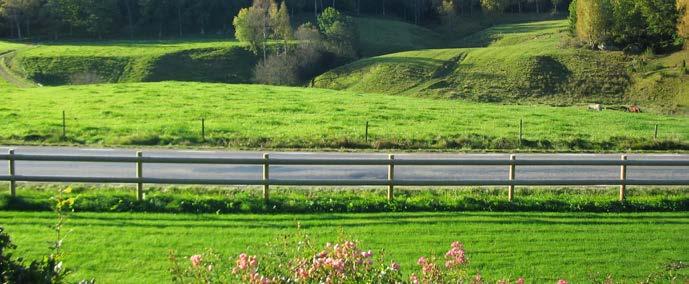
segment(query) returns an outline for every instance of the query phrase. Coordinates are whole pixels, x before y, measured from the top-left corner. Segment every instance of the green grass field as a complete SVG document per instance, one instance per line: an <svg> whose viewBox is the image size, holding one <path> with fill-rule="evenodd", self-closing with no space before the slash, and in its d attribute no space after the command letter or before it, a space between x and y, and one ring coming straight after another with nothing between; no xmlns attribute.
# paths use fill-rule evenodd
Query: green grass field
<svg viewBox="0 0 689 284"><path fill-rule="evenodd" d="M129 40L90 42L70 41L49 42L27 45L0 41L0 51L16 50L15 54L8 60L8 64L15 73L42 84L47 85L130 82L173 80L223 82L250 82L252 77L251 68L258 61L254 55L246 50L243 45L234 40L210 38L206 39L162 40Z"/></svg>
<svg viewBox="0 0 689 284"><path fill-rule="evenodd" d="M443 254L453 240L459 240L465 243L472 270L479 270L489 279L524 276L531 282L554 282L561 277L576 283L592 282L591 274L600 273L599 279L610 273L618 283L638 282L672 262L689 260L689 215L684 213L601 214L524 213L406 213L372 214L268 215L193 215L110 213L79 213L72 216L66 227L70 232L63 246L67 254L66 265L74 269L73 280L95 277L99 283L148 283L168 281L168 252L172 249L185 256L211 248L231 257L242 252L258 253L267 251L265 244L283 234L294 233L298 224L320 244L336 240L343 234L359 240L363 247L377 251L385 249L386 258L400 261L406 274L416 269L415 261L420 255ZM38 257L48 253L48 243L53 236L49 227L55 221L52 213L27 213L1 211L0 221L19 246L18 253L32 257ZM680 270L680 279L687 279L689 272Z"/></svg>
<svg viewBox="0 0 689 284"><path fill-rule="evenodd" d="M408 51L363 59L328 72L315 79L315 86L350 91L466 99L488 102L523 102L527 101L565 105L580 103L602 103L607 104L638 103L647 108L668 112L686 108L689 94L680 88L673 87L689 80L687 75L679 73L677 64L666 65L664 80L645 81L646 88L632 86L643 86L644 80L634 77L655 65L685 57L683 52L664 57L645 59L641 56L626 56L619 52L598 52L567 46L567 20L545 21L499 25L468 36L453 44L464 48Z"/></svg>
<svg viewBox="0 0 689 284"><path fill-rule="evenodd" d="M689 138L689 117L648 114L633 114L616 111L590 112L581 107L551 107L540 105L500 105L335 91L320 89L198 83L164 82L33 88L5 88L0 95L0 120L4 126L0 131L0 143L56 144L63 143L117 145L200 145L200 118L206 118L208 145L259 148L338 148L471 149L518 149L519 120L524 119L524 148L568 150L625 149L684 149ZM67 141L61 141L62 110L67 114ZM365 121L371 122L371 141L365 143ZM655 123L660 125L660 141L652 141Z"/></svg>

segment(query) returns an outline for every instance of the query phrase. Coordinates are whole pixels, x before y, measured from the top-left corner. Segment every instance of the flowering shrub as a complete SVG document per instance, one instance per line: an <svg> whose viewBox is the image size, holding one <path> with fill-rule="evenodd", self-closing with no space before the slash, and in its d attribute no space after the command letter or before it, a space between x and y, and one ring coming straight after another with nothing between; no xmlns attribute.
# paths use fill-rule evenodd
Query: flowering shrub
<svg viewBox="0 0 689 284"><path fill-rule="evenodd" d="M487 283L479 273L471 273L467 267L468 260L463 243L453 242L443 257L420 257L417 262L419 270L404 278L397 262L384 260L381 254L377 256L372 251L361 249L356 242L346 240L333 244L329 243L320 249L307 252L310 245L309 240L301 240L291 247L287 246L285 251L273 250L265 257L243 253L235 258L223 258L212 252L192 256L181 261L172 253L173 269L173 281L177 283L232 283L269 284L294 283L409 283L414 284L449 283L467 283L476 284ZM496 282L500 284L514 283L519 284L525 283L524 277L515 280L503 279ZM556 284L567 284L566 280L559 280Z"/></svg>

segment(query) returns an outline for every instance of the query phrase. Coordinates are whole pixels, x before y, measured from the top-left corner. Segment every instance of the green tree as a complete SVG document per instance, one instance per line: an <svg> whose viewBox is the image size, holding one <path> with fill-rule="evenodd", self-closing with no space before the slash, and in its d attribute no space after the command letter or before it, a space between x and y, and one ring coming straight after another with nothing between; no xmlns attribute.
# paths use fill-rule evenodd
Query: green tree
<svg viewBox="0 0 689 284"><path fill-rule="evenodd" d="M689 47L689 0L677 0L677 8L679 12L678 27L678 34L685 39L685 46Z"/></svg>
<svg viewBox="0 0 689 284"><path fill-rule="evenodd" d="M275 38L282 40L284 49L285 53L288 48L289 41L293 39L293 31L291 25L289 13L286 3L283 1L279 7L272 6L270 15L272 28Z"/></svg>
<svg viewBox="0 0 689 284"><path fill-rule="evenodd" d="M612 15L611 14L611 8L609 0L577 0L576 10L577 26L576 25L577 36L583 41L592 46L602 43L609 39Z"/></svg>
<svg viewBox="0 0 689 284"><path fill-rule="evenodd" d="M318 26L321 32L325 35L326 39L336 50L338 54L352 57L356 57L358 42L358 32L351 18L342 14L334 8L328 7L318 16Z"/></svg>
<svg viewBox="0 0 689 284"><path fill-rule="evenodd" d="M509 5L509 0L481 0L481 6L484 10L485 11L490 14L502 14L506 9Z"/></svg>

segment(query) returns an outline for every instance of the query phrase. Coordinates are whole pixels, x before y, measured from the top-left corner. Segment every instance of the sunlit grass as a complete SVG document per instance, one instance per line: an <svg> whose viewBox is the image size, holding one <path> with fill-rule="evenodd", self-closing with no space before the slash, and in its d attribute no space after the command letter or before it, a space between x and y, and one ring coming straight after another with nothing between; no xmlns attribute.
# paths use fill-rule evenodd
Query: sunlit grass
<svg viewBox="0 0 689 284"><path fill-rule="evenodd" d="M420 255L442 254L453 240L465 242L472 270L479 270L489 279L524 276L532 282L553 282L562 277L577 283L590 282L594 273L609 274L618 282L638 282L672 261L686 261L689 250L689 216L685 213L609 214L505 213L420 213L287 215L204 215L79 213L72 216L66 228L71 231L64 245L67 254L66 265L76 270L71 279L95 277L99 283L147 283L168 281L168 252L172 249L185 256L212 248L230 257L245 251L252 253L267 252L264 244L282 234L294 233L298 225L321 244L338 239L342 234L361 241L362 246L376 251L385 249L386 258L400 261L406 274L416 269L415 261ZM37 213L0 212L0 221L19 246L18 253L34 257L48 253L48 242L54 237L49 228L54 222L52 213ZM680 279L688 279L685 271L680 273Z"/></svg>

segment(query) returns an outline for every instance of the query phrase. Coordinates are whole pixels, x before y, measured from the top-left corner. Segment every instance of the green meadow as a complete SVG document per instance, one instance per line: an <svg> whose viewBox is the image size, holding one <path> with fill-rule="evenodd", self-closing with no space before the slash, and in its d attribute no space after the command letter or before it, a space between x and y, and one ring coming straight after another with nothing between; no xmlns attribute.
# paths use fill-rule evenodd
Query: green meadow
<svg viewBox="0 0 689 284"><path fill-rule="evenodd" d="M0 142L8 144L147 145L204 145L255 148L356 148L441 149L525 149L588 150L624 149L651 150L658 148L684 149L689 138L689 117L652 114L635 114L618 111L590 112L584 107L553 107L542 105L505 105L394 96L322 89L181 82L163 82L28 88L4 88L0 95L0 118L5 126L0 129ZM66 112L66 139L62 138L62 111ZM201 117L206 121L206 143L201 138ZM659 140L653 140L655 123L660 126ZM522 146L519 141L520 120L524 121ZM365 136L365 125L368 120L370 124L368 143Z"/></svg>

